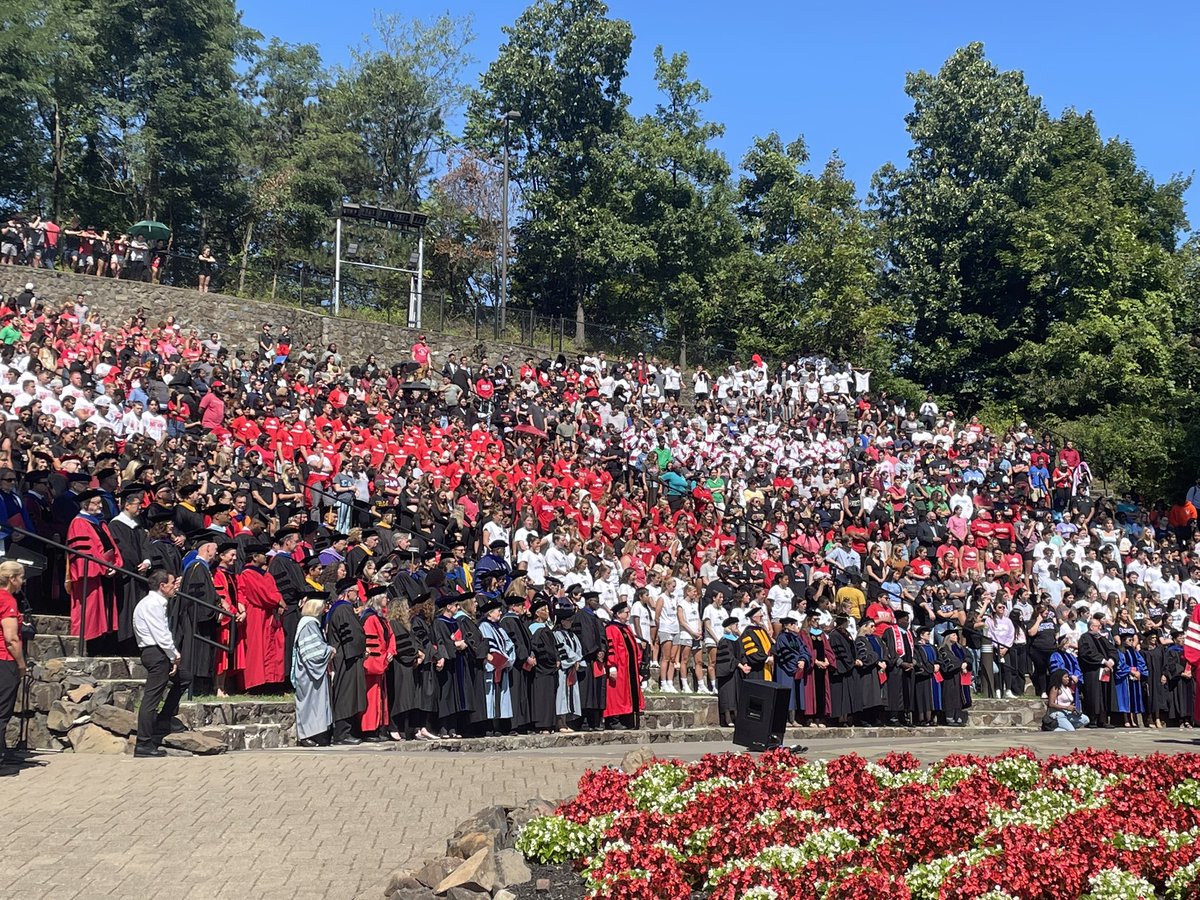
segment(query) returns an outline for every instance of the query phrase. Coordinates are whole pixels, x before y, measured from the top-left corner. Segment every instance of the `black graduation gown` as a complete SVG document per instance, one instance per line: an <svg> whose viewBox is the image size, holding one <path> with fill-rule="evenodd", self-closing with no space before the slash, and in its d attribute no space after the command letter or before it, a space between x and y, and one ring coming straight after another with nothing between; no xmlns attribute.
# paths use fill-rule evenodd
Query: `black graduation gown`
<svg viewBox="0 0 1200 900"><path fill-rule="evenodd" d="M854 643L856 659L861 662L861 666L856 666L855 680L859 701L859 711L867 712L883 707L885 700L885 689L880 680L879 662L883 661L882 648L873 636L864 636L857 637Z"/></svg>
<svg viewBox="0 0 1200 900"><path fill-rule="evenodd" d="M903 629L898 629L900 637L900 652L897 652L895 639L896 631L888 627L879 639L883 645L888 663L888 679L886 685L886 709L891 713L905 713L915 711L915 666L914 643L911 633Z"/></svg>
<svg viewBox="0 0 1200 900"><path fill-rule="evenodd" d="M515 648L516 658L511 670L512 684L511 698L513 715L512 726L515 730L527 726L532 722L531 711L532 688L534 675L532 670L526 671L524 667L525 662L532 654L532 637L527 623L518 614L507 612L500 619L499 625L508 635L513 642Z"/></svg>
<svg viewBox="0 0 1200 900"><path fill-rule="evenodd" d="M1160 717L1164 715L1168 707L1168 689L1162 682L1162 677L1165 673L1164 668L1164 648L1159 646L1142 651L1147 663L1147 684L1148 702L1147 709L1148 713Z"/></svg>
<svg viewBox="0 0 1200 900"><path fill-rule="evenodd" d="M181 609L179 619L184 625L176 645L182 656L181 668L195 681L200 682L195 687L203 693L215 675L216 647L198 638L205 637L215 641L220 623L218 613L210 607L220 606L209 566L197 558L184 572L181 592L207 602L205 606L190 602L176 594L177 604ZM197 640L191 641L192 634L197 635Z"/></svg>
<svg viewBox="0 0 1200 900"><path fill-rule="evenodd" d="M446 720L462 711L469 711L462 688L466 682L466 660L455 645L455 634L461 633L457 621L440 615L433 620L432 631L434 666L432 673L434 677L434 690L437 714L440 719ZM444 661L440 670L436 666L437 658Z"/></svg>
<svg viewBox="0 0 1200 900"><path fill-rule="evenodd" d="M829 669L830 703L831 716L836 719L851 715L860 709L859 696L856 688L855 646L849 637L840 630L835 629L828 635L833 654Z"/></svg>
<svg viewBox="0 0 1200 900"><path fill-rule="evenodd" d="M1187 666L1181 645L1173 644L1163 650L1163 672L1167 677L1167 683L1165 687L1166 703L1165 717L1173 719L1188 720L1192 719L1194 704L1194 679L1183 678L1182 674Z"/></svg>
<svg viewBox="0 0 1200 900"><path fill-rule="evenodd" d="M333 672L331 692L332 717L335 722L355 719L363 713L367 707L364 661L366 652L366 636L360 619L351 603L339 600L332 607L327 618L326 629L327 640L337 651L333 661Z"/></svg>
<svg viewBox="0 0 1200 900"><path fill-rule="evenodd" d="M605 658L607 649L604 624L594 612L589 609L585 609L574 617L573 628L580 641L584 663L579 672L579 684L581 709L586 712L590 710L603 711L606 704L607 666Z"/></svg>
<svg viewBox="0 0 1200 900"><path fill-rule="evenodd" d="M416 661L420 647L411 627L407 629L397 622L393 622L393 630L396 643L396 654L389 666L388 681L390 704L390 716L394 720L420 709L420 700L416 669Z"/></svg>
<svg viewBox="0 0 1200 900"><path fill-rule="evenodd" d="M765 628L754 625L748 625L743 631L740 638L742 647L742 662L750 667L750 672L743 676L745 680L767 680L765 667L768 657L772 654L773 644L769 633Z"/></svg>
<svg viewBox="0 0 1200 900"><path fill-rule="evenodd" d="M149 541L142 526L131 527L121 516L108 522L109 530L120 551L125 568L136 571L143 560L152 559ZM119 572L115 577L118 609L118 638L123 641L134 638L132 618L135 605L149 590L144 582Z"/></svg>
<svg viewBox="0 0 1200 900"><path fill-rule="evenodd" d="M173 516L173 521L177 532L185 536L205 528L204 515L196 510L189 509L181 504L174 507Z"/></svg>
<svg viewBox="0 0 1200 900"><path fill-rule="evenodd" d="M535 630L531 629L531 649L537 661L532 673L533 677L530 712L532 725L539 730L549 730L554 728L556 723L556 698L559 672L559 653L553 630L548 624Z"/></svg>
<svg viewBox="0 0 1200 900"><path fill-rule="evenodd" d="M734 635L724 635L717 641L715 670L718 693L718 711L720 715L729 714L736 714L738 707L739 689L741 680L738 666L742 660L740 639Z"/></svg>
<svg viewBox="0 0 1200 900"><path fill-rule="evenodd" d="M965 649L959 645L952 645L947 641L938 650L938 661L943 677L941 694L943 703L943 709L947 721L965 720L964 710L971 706L970 687L961 683L961 675L970 672L969 661Z"/></svg>
<svg viewBox="0 0 1200 900"><path fill-rule="evenodd" d="M350 577L359 577L367 560L374 558L374 555L362 545L358 545L347 552L345 559L346 568L347 572Z"/></svg>
<svg viewBox="0 0 1200 900"><path fill-rule="evenodd" d="M803 660L805 673L812 671L812 660L811 653L798 635L785 631L777 637L774 649L775 661L773 676L774 683L789 687L789 710L793 712L805 712L805 695L803 683L795 677L799 663Z"/></svg>
<svg viewBox="0 0 1200 900"><path fill-rule="evenodd" d="M433 647L433 631L430 623L420 614L414 614L411 620L413 642L417 648L425 653L425 662L413 670L419 709L427 713L437 714L437 674L434 668L435 658Z"/></svg>
<svg viewBox="0 0 1200 900"><path fill-rule="evenodd" d="M277 553L270 558L267 570L274 579L286 606L281 615L281 622L284 633L284 670L285 680L289 685L292 665L292 656L296 633L300 619L300 599L309 589L300 566L289 554Z"/></svg>
<svg viewBox="0 0 1200 900"><path fill-rule="evenodd" d="M487 710L487 700L485 680L486 673L485 666L491 648L476 622L464 611L456 617L468 647L462 654L465 664L465 695L471 723L491 722Z"/></svg>
<svg viewBox="0 0 1200 900"><path fill-rule="evenodd" d="M150 542L149 551L152 564L151 568L163 568L177 578L182 575L182 556L177 546L171 540L157 540Z"/></svg>
<svg viewBox="0 0 1200 900"><path fill-rule="evenodd" d="M1082 698L1083 710L1093 724L1106 723L1111 704L1112 679L1110 674L1108 682L1101 681L1101 674L1105 669L1105 662L1110 659L1115 660L1115 651L1107 637L1102 634L1089 632L1080 636L1078 643L1078 658L1082 675Z"/></svg>

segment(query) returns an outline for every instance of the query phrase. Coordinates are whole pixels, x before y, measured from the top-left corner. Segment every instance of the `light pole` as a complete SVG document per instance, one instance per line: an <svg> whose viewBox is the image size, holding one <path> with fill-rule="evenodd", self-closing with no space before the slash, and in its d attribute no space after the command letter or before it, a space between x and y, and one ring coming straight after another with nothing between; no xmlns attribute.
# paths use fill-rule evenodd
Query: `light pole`
<svg viewBox="0 0 1200 900"><path fill-rule="evenodd" d="M499 320L501 331L505 326L507 299L507 278L509 243L509 217L508 213L509 197L509 148L510 122L520 119L520 112L511 110L500 116L504 126L502 211L502 251L501 258Z"/></svg>

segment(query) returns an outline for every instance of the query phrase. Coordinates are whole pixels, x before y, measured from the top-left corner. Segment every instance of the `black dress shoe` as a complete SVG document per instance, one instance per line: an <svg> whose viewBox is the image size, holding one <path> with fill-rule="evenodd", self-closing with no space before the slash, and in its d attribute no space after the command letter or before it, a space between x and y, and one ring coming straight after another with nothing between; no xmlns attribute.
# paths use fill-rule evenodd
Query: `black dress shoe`
<svg viewBox="0 0 1200 900"><path fill-rule="evenodd" d="M135 747L134 756L139 758L148 757L164 757L168 756L166 751L158 747L148 747L150 748Z"/></svg>
<svg viewBox="0 0 1200 900"><path fill-rule="evenodd" d="M348 735L343 737L332 740L332 745L357 745L363 743L362 739L352 735Z"/></svg>
<svg viewBox="0 0 1200 900"><path fill-rule="evenodd" d="M376 734L363 735L362 741L372 743L380 743L386 740L384 737Z"/></svg>
<svg viewBox="0 0 1200 900"><path fill-rule="evenodd" d="M306 739L301 739L297 742L297 746L308 748L313 748L322 746L320 742L312 738L304 738Z"/></svg>

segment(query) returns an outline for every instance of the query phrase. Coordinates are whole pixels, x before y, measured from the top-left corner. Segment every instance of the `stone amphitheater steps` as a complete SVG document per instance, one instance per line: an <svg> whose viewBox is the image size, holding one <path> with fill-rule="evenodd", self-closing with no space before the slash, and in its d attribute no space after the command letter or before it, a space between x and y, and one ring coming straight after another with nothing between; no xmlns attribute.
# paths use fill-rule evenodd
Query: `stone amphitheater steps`
<svg viewBox="0 0 1200 900"><path fill-rule="evenodd" d="M70 616L55 615L35 615L30 618L39 635L71 635Z"/></svg>

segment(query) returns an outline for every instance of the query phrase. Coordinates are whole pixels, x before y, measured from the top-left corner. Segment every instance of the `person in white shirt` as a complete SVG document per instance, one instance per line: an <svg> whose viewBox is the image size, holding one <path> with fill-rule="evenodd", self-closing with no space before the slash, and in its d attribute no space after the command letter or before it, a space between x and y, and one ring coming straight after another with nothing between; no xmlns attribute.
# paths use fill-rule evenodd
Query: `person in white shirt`
<svg viewBox="0 0 1200 900"><path fill-rule="evenodd" d="M547 573L556 577L561 580L570 572L574 565L574 554L569 551L569 540L562 532L554 535L552 544L545 554Z"/></svg>
<svg viewBox="0 0 1200 900"><path fill-rule="evenodd" d="M1115 593L1123 602L1126 592L1125 583L1119 576L1117 565L1109 563L1105 575L1101 577L1097 586L1101 598L1106 600L1110 593Z"/></svg>
<svg viewBox="0 0 1200 900"><path fill-rule="evenodd" d="M155 569L147 577L149 592L136 605L133 615L133 629L147 675L138 718L137 740L134 755L158 757L167 755L158 745L161 737L170 734L176 727L173 721L186 686L180 675L179 665L181 656L174 643L167 612L168 602L179 588L180 580L164 569Z"/></svg>
<svg viewBox="0 0 1200 900"><path fill-rule="evenodd" d="M160 443L165 439L167 431L167 423L165 417L159 413L157 400L150 400L148 410L142 415L140 423L140 432L151 439L156 443Z"/></svg>
<svg viewBox="0 0 1200 900"><path fill-rule="evenodd" d="M547 573L547 565L545 556L541 551L546 541L534 535L529 540L528 548L518 553L517 559L518 563L524 563L530 585L536 588L544 586Z"/></svg>

